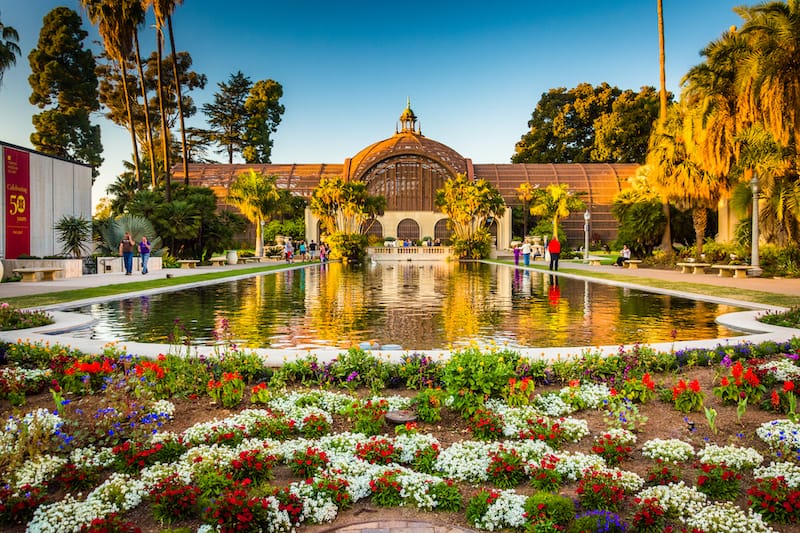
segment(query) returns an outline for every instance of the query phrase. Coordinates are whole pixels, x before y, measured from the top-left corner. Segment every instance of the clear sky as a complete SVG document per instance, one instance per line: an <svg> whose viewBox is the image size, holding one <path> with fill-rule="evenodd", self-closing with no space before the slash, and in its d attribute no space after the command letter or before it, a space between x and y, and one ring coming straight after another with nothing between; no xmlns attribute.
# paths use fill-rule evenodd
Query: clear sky
<svg viewBox="0 0 800 533"><path fill-rule="evenodd" d="M371 143L391 136L408 97L424 134L447 145L477 163L508 163L540 96L550 88L607 82L624 90L659 84L656 0L514 0L490 2L470 0L343 1L308 1L231 0L222 3L205 0L186 0L174 13L176 46L191 53L196 71L208 75L207 89L190 93L198 106L211 100L218 85L239 69L253 81L271 78L283 85L285 113L274 138L273 163L340 163ZM78 0L0 0L0 21L18 30L22 55L8 72L0 89L0 140L30 148L31 116L39 111L27 102L30 95L28 53L36 46L44 14L61 4L83 13ZM741 20L731 9L743 0L664 0L668 89L677 92L682 74L700 61L699 50ZM105 160L93 190L93 206L123 169L122 161L131 158L130 138L125 130L96 115L101 126ZM156 46L151 15L140 39L145 56ZM91 47L100 50L95 30L86 22ZM205 121L200 110L187 124L203 128ZM209 155L224 162L222 153Z"/></svg>

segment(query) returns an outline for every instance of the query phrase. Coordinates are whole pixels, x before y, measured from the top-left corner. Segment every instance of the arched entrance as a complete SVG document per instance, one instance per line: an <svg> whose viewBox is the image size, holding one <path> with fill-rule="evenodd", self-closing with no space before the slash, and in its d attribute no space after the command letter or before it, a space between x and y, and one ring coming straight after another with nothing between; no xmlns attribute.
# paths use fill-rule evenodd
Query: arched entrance
<svg viewBox="0 0 800 533"><path fill-rule="evenodd" d="M451 237L452 233L448 226L448 219L442 219L437 221L434 228L434 239L439 239L440 243L441 242L449 241Z"/></svg>

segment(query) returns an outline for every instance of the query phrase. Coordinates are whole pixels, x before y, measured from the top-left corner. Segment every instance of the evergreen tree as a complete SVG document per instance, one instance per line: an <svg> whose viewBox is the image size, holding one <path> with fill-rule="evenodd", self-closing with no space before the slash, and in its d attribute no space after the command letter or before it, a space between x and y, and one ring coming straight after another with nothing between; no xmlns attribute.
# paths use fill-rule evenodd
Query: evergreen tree
<svg viewBox="0 0 800 533"><path fill-rule="evenodd" d="M232 164L235 151L241 153L244 147L244 134L248 120L248 113L245 106L252 84L251 80L240 71L230 76L229 82L218 82L219 91L215 93L213 103L206 103L201 107L207 117L207 121L211 127L207 134L209 140L218 144L221 148L220 153L228 153L228 163Z"/></svg>
<svg viewBox="0 0 800 533"><path fill-rule="evenodd" d="M245 103L245 109L248 115L245 133L245 144L242 155L247 163L271 163L271 152L274 142L270 135L277 131L277 127L285 110L284 106L278 102L283 95L283 89L280 83L270 79L259 81L254 84Z"/></svg>
<svg viewBox="0 0 800 533"><path fill-rule="evenodd" d="M100 126L90 124L90 113L99 109L95 63L92 51L84 49L83 41L89 34L82 28L81 17L74 11L65 7L58 7L49 12L44 19L37 46L28 55L32 73L28 78L32 91L29 101L44 111L32 118L35 131L30 138L33 145L42 152L79 161L93 166L93 178L98 175L97 169L103 161Z"/></svg>

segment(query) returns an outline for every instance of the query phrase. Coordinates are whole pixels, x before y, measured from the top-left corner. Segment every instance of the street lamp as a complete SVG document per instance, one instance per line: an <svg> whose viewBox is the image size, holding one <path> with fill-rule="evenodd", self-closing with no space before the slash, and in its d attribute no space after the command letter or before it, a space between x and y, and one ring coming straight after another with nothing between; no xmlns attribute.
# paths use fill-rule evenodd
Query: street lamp
<svg viewBox="0 0 800 533"><path fill-rule="evenodd" d="M748 272L752 276L761 276L762 270L759 265L759 208L758 197L759 187L758 176L754 171L750 184L753 198L752 211L751 247L751 267Z"/></svg>
<svg viewBox="0 0 800 533"><path fill-rule="evenodd" d="M588 262L589 248L589 223L591 216L590 211L587 209L583 215L584 221L585 244L584 245L584 262Z"/></svg>

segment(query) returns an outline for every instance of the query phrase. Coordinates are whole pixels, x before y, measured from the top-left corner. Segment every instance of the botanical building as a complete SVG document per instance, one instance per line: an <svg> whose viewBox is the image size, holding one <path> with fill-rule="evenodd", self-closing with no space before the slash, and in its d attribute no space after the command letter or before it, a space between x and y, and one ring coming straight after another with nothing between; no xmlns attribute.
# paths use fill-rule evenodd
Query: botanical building
<svg viewBox="0 0 800 533"><path fill-rule="evenodd" d="M435 209L434 201L436 192L446 180L460 173L489 181L501 192L509 206L520 206L516 190L524 182L544 187L552 183L567 184L571 191L585 193L584 200L591 212L590 233L593 239L612 240L616 235L616 223L609 210L616 194L627 186L638 165L630 164L476 164L446 145L424 136L417 125L417 117L408 105L401 115L393 136L370 145L340 164L189 164L189 176L191 185L212 187L223 204L228 186L238 174L251 169L266 175L278 175L278 185L304 197L309 197L321 178L337 176L365 182L370 193L385 196L387 203L386 211L370 229L370 234L415 240L425 237L445 239L449 236L446 217ZM584 213L574 213L562 223L571 245L577 249L584 241ZM507 249L511 240L511 211L507 210L506 214L491 225L498 249ZM318 220L307 209L306 218L306 239L319 241L322 235ZM174 167L174 179L183 179L182 168Z"/></svg>

